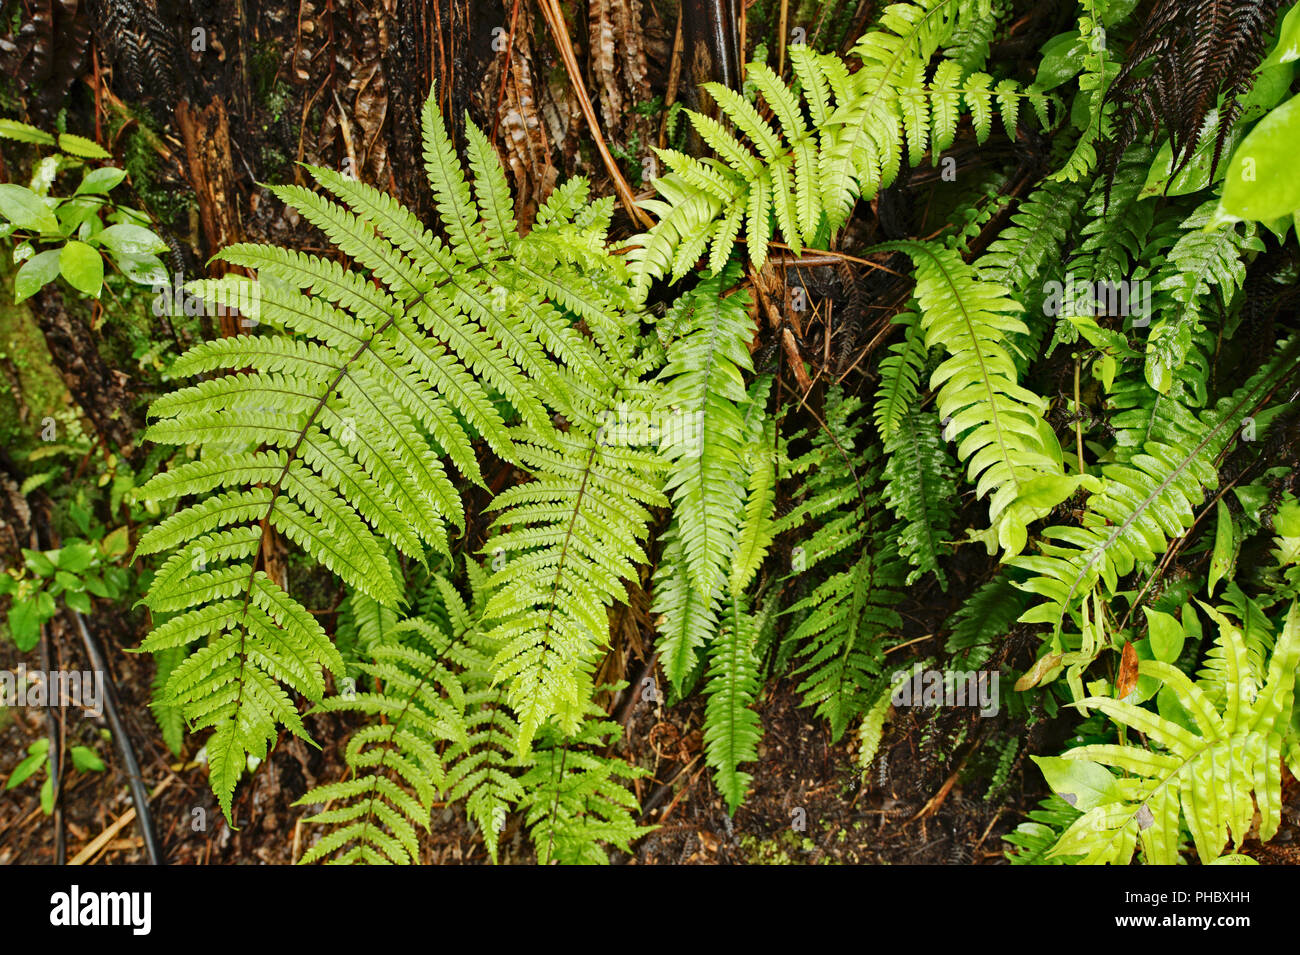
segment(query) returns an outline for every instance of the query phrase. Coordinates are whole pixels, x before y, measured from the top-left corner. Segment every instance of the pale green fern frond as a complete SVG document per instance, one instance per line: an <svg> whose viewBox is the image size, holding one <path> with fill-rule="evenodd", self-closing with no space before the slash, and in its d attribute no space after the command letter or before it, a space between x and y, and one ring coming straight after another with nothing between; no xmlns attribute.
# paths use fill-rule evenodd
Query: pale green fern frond
<svg viewBox="0 0 1300 955"><path fill-rule="evenodd" d="M937 390L936 405L945 427L945 436L957 440L957 457L966 463L968 479L974 484L978 498L989 497L990 530L984 537L991 553L1000 546L1006 554L1019 554L1027 540L1027 526L1069 496L1087 478L1064 475L1060 444L1044 417L1045 399L1019 384L1016 363L1003 342L1028 330L1015 314L1021 309L1005 287L982 280L955 252L936 245L908 242L884 246L909 253L916 265L917 295L926 347L943 349L948 356L931 375L930 387Z"/></svg>

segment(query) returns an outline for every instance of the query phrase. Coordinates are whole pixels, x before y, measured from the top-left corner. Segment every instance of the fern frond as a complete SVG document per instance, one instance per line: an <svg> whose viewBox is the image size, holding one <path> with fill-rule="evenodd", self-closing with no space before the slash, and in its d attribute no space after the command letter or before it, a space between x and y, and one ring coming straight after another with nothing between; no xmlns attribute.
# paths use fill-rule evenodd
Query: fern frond
<svg viewBox="0 0 1300 955"><path fill-rule="evenodd" d="M331 828L299 860L304 864L331 857L337 863L353 862L411 864L419 861L419 829L428 830L433 805L448 779L439 747L448 742L466 744L465 695L459 679L445 657L453 637L418 618L394 627L391 642L372 648L371 661L360 665L361 671L375 681L376 690L327 697L316 707L321 712L352 712L380 718L356 731L348 741L344 757L352 778L320 786L306 793L297 804L330 804L327 808L308 817L304 821Z"/></svg>
<svg viewBox="0 0 1300 955"><path fill-rule="evenodd" d="M1020 293L1031 292L1061 257L1075 218L1083 201L1085 190L1081 184L1049 180L1022 201L1008 223L974 265L981 279Z"/></svg>
<svg viewBox="0 0 1300 955"><path fill-rule="evenodd" d="M1220 308L1225 309L1245 280L1246 266L1242 256L1245 251L1263 251L1264 245L1256 236L1253 224L1244 222L1242 232L1235 226L1218 228L1208 232L1202 230L1213 214L1217 200L1212 200L1199 207L1183 224L1184 233L1168 254L1164 264L1154 278L1156 295L1154 311L1160 317L1153 324L1147 337L1146 378L1151 387L1162 393L1169 392L1175 375L1183 366L1192 348L1193 336L1203 330L1209 297L1214 291Z"/></svg>
<svg viewBox="0 0 1300 955"><path fill-rule="evenodd" d="M549 729L541 738L530 769L519 780L524 793L520 803L540 865L563 864L608 865L608 844L629 853L632 843L654 828L636 824L637 800L624 782L646 775L646 771L599 752L624 730L618 723L603 719L603 713L595 708L576 732L563 739Z"/></svg>
<svg viewBox="0 0 1300 955"><path fill-rule="evenodd" d="M759 622L749 610L745 598L733 594L723 612L722 627L712 643L705 689L708 700L705 717L704 736L706 762L714 771L714 779L733 815L743 801L752 776L739 768L740 764L757 760L757 745L762 733L759 715L753 709L760 687L755 645L760 627Z"/></svg>
<svg viewBox="0 0 1300 955"><path fill-rule="evenodd" d="M884 686L880 680L885 635L902 625L893 606L900 601L906 567L899 557L895 535L869 522L868 507L874 511L880 497L873 487L879 475L873 447L863 445L865 424L859 400L834 389L827 392L824 429L814 433L808 453L791 464L793 473L808 469L799 492L799 503L778 523L781 531L810 526L811 530L792 551L793 577L821 577L808 594L784 611L796 619L788 638L801 659L795 670L803 703L830 722L834 739L841 737L850 723L866 713Z"/></svg>
<svg viewBox="0 0 1300 955"><path fill-rule="evenodd" d="M604 248L607 203L576 204L584 189L569 188L532 235L518 236L501 166L480 132L468 132L472 183L467 179L434 105L425 110L425 158L447 243L442 242L393 198L327 169L307 167L328 196L295 186L274 189L358 265L353 270L326 258L261 245L237 244L219 254L225 261L257 272L256 282L234 276L191 284L191 291L218 306L234 305L264 333L199 344L175 363L174 375L216 375L155 402L150 440L198 448L194 461L155 477L138 496L160 503L194 494L205 498L172 514L142 537L138 555L176 549L181 557L157 578L146 602L159 612L187 612L162 624L144 645L153 650L205 641L163 688L196 728L216 728L209 742L213 783L225 811L248 755L264 756L277 723L302 732L288 692L321 702L323 668L344 677L340 654L307 612L262 571L265 534L276 530L359 592L390 608L402 602L403 588L388 558L385 540L417 563L426 560L426 546L448 553L448 526L464 530L463 504L448 465L470 482L483 483L474 443L479 438L507 461L523 460L510 429L519 428L534 458L566 445L554 427L553 414L573 419L588 413L586 391L603 391L629 353L625 269Z"/></svg>
<svg viewBox="0 0 1300 955"><path fill-rule="evenodd" d="M899 430L902 420L910 411L918 395L921 377L929 353L915 313L909 310L894 316L892 322L905 328L903 341L891 345L888 354L879 361L877 368L880 378L873 412L878 432L884 441L890 441Z"/></svg>
<svg viewBox="0 0 1300 955"><path fill-rule="evenodd" d="M500 645L495 664L498 679L507 682L509 700L520 722L519 753L525 753L535 732L553 716L566 731L575 731L583 717L592 691L590 674L608 637L607 607L626 598L625 580L634 578L636 565L647 560L643 547L651 519L650 509L668 503L661 491L663 460L651 451L624 446L606 430L606 410L575 421L549 445L535 444L522 437L517 441L520 459L533 478L496 496L490 507L498 513L492 527L497 532L484 550L506 557L492 579L488 614L500 622L491 635Z"/></svg>
<svg viewBox="0 0 1300 955"><path fill-rule="evenodd" d="M964 666L970 670L982 665L993 652L993 644L1007 635L1026 607L1028 599L1017 587L1007 572L1003 570L973 592L945 624L951 631L944 649L950 653L965 653Z"/></svg>
<svg viewBox="0 0 1300 955"><path fill-rule="evenodd" d="M884 499L902 523L898 531L899 548L902 555L913 567L905 582L909 585L926 573L934 573L945 591L947 586L946 576L938 564L941 548L956 514L957 488L957 471L943 440L941 425L936 414L911 411L900 417L896 432L885 443L887 459L882 475L885 482Z"/></svg>
<svg viewBox="0 0 1300 955"><path fill-rule="evenodd" d="M748 293L723 294L740 272L734 267L703 282L676 302L677 318L669 318L685 330L669 347L659 410L662 454L671 462L665 489L671 497L690 582L707 602L731 561L744 497L744 406L748 398L743 373L754 371L747 344L753 333Z"/></svg>
<svg viewBox="0 0 1300 955"><path fill-rule="evenodd" d="M1052 623L1058 636L1066 618L1099 583L1107 596L1118 593L1120 579L1165 551L1171 540L1185 534L1195 519L1194 510L1218 481L1216 461L1237 435L1243 420L1262 404L1277 385L1296 370L1300 344L1291 341L1282 348L1277 358L1203 416L1185 440L1167 442L1153 438L1123 463L1103 464L1101 488L1090 497L1081 527L1051 527L1044 529L1040 555L1018 557L1015 563L1036 575L1017 586L1044 599L1020 618L1025 622Z"/></svg>
<svg viewBox="0 0 1300 955"><path fill-rule="evenodd" d="M957 457L966 462L968 476L980 498L989 496L990 530L984 537L992 553L999 545L1007 555L1019 554L1027 540L1027 525L1047 513L1088 479L1065 476L1059 442L1044 418L1045 400L1018 383L1018 370L1003 341L1028 330L1015 314L1021 309L1005 287L980 280L955 252L939 246L909 242L884 246L909 253L916 265L917 297L927 347L943 347L949 356L933 373L929 386L937 389L936 406L945 423L945 435L958 441Z"/></svg>
<svg viewBox="0 0 1300 955"><path fill-rule="evenodd" d="M868 199L893 182L901 168L905 140L910 163L918 163L928 147L935 155L952 144L962 103L971 114L979 142L990 134L995 98L1013 134L1020 100L1041 101L1042 94L1004 80L995 86L988 74L967 72L952 60L942 60L927 82L927 67L932 56L954 36L960 4L952 0L910 0L885 7L877 29L860 38L851 53L861 64L854 72L835 54L818 54L805 47L791 50L791 63L799 82L798 95L761 63L750 64L747 73L777 123L774 127L746 97L716 83L705 86L736 135L715 119L688 111L692 125L718 158L686 161L678 153L660 152L670 172L654 182L660 197L641 204L660 220L647 233L633 238L634 294L643 299L654 279L668 276L678 280L711 246L710 269L716 272L724 265L743 223L750 262L762 266L775 230L795 252L842 227L858 199Z"/></svg>

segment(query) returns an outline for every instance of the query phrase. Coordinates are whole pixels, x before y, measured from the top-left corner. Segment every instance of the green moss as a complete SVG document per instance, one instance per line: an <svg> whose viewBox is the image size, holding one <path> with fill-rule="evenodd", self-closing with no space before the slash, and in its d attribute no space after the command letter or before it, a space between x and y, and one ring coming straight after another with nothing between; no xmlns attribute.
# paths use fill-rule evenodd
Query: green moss
<svg viewBox="0 0 1300 955"><path fill-rule="evenodd" d="M158 155L153 143L159 139L151 117L144 111L132 109L128 115L118 115L113 134L131 118L136 121L123 138L123 167L129 175L131 187L140 198L148 211L156 220L173 230L187 230L190 210L196 204L190 189L177 189L174 183L159 183Z"/></svg>
<svg viewBox="0 0 1300 955"><path fill-rule="evenodd" d="M42 419L53 418L59 423L59 433L65 433L65 419L76 416L69 395L54 367L42 334L26 305L13 305L12 269L8 255L0 259L0 357L9 360L18 375L28 411L27 421L20 424L18 396L14 394L8 382L0 390L0 440L14 457L23 458L41 442Z"/></svg>
<svg viewBox="0 0 1300 955"><path fill-rule="evenodd" d="M802 865L814 861L809 858L818 848L815 842L808 836L786 828L767 840L748 834L740 835L738 841L747 864L760 865ZM832 864L834 860L827 858L816 860L817 864Z"/></svg>

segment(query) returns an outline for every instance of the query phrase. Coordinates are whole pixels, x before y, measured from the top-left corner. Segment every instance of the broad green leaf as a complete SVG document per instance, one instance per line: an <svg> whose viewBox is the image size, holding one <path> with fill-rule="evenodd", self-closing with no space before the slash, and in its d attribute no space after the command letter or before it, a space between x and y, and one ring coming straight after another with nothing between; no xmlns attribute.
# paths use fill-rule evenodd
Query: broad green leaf
<svg viewBox="0 0 1300 955"><path fill-rule="evenodd" d="M1158 151L1151 164L1147 179L1138 198L1160 195L1176 196L1192 194L1206 188L1211 182L1211 166L1215 153L1218 125L1218 109L1213 109L1206 116L1201 137L1188 162L1171 178L1174 163L1171 143L1167 139ZM1225 177L1227 167L1226 158L1231 155L1239 135L1235 126L1225 140L1214 175L1215 182Z"/></svg>
<svg viewBox="0 0 1300 955"><path fill-rule="evenodd" d="M102 579L96 575L88 575L83 581L85 590L92 595L104 598L110 597L109 589Z"/></svg>
<svg viewBox="0 0 1300 955"><path fill-rule="evenodd" d="M1079 810L1085 812L1098 806L1121 801L1123 797L1119 790L1116 778L1103 766L1090 760L1032 756L1053 791Z"/></svg>
<svg viewBox="0 0 1300 955"><path fill-rule="evenodd" d="M55 574L55 584L66 590L70 590L75 591L85 589L80 579L75 575L63 570L58 570Z"/></svg>
<svg viewBox="0 0 1300 955"><path fill-rule="evenodd" d="M94 547L82 541L74 541L61 548L57 553L55 562L60 569L77 573L89 567L95 555Z"/></svg>
<svg viewBox="0 0 1300 955"><path fill-rule="evenodd" d="M1177 618L1169 614L1143 607L1148 623L1148 636L1150 648L1154 659L1168 663L1175 663L1181 654L1185 639L1184 627Z"/></svg>
<svg viewBox="0 0 1300 955"><path fill-rule="evenodd" d="M1038 67L1035 82L1035 86L1044 91L1050 90L1074 78L1083 68L1083 56L1086 51L1085 43L1075 29L1050 38L1041 48L1042 55Z"/></svg>
<svg viewBox="0 0 1300 955"><path fill-rule="evenodd" d="M125 554L129 546L129 531L127 527L123 526L115 529L106 535L100 542L100 549L103 554L110 557L117 557Z"/></svg>
<svg viewBox="0 0 1300 955"><path fill-rule="evenodd" d="M69 590L64 594L64 599L68 607L83 614L90 614L92 610L91 598L83 591L73 591Z"/></svg>
<svg viewBox="0 0 1300 955"><path fill-rule="evenodd" d="M42 622L42 616L36 600L15 601L9 610L7 620L11 635L19 650L25 652L31 650L39 640L39 629Z"/></svg>
<svg viewBox="0 0 1300 955"><path fill-rule="evenodd" d="M1280 537L1300 537L1300 504L1288 502L1279 506L1274 516L1273 521L1274 530Z"/></svg>
<svg viewBox="0 0 1300 955"><path fill-rule="evenodd" d="M76 190L76 195L105 195L122 182L125 176L125 171L114 167L102 167L88 172Z"/></svg>
<svg viewBox="0 0 1300 955"><path fill-rule="evenodd" d="M1062 664L1063 653L1053 651L1038 659L1032 667L1016 681L1014 689L1022 692L1042 683L1050 682L1049 677L1055 674Z"/></svg>
<svg viewBox="0 0 1300 955"><path fill-rule="evenodd" d="M128 255L143 255L165 251L169 247L151 230L135 225L122 223L110 226L93 236L96 242L117 253Z"/></svg>
<svg viewBox="0 0 1300 955"><path fill-rule="evenodd" d="M55 568L52 559L43 552L29 549L23 549L24 562L26 567L38 576L44 577L52 575Z"/></svg>
<svg viewBox="0 0 1300 955"><path fill-rule="evenodd" d="M1300 5L1292 7L1284 18L1280 29L1277 43L1261 65L1261 70L1277 64L1286 63L1300 59Z"/></svg>
<svg viewBox="0 0 1300 955"><path fill-rule="evenodd" d="M60 259L60 268L64 277L76 290L93 297L98 297L103 281L103 261L98 251L85 243L71 239L63 248Z"/></svg>
<svg viewBox="0 0 1300 955"><path fill-rule="evenodd" d="M1291 214L1300 208L1300 176L1295 175L1295 160L1300 147L1300 96L1295 96L1265 116L1249 133L1231 158L1218 211L1220 220L1231 219L1265 220Z"/></svg>
<svg viewBox="0 0 1300 955"><path fill-rule="evenodd" d="M19 228L34 230L41 233L56 234L60 232L59 223L53 212L37 194L20 185L6 183L0 185L0 214Z"/></svg>
<svg viewBox="0 0 1300 955"><path fill-rule="evenodd" d="M60 269L60 249L51 249L37 254L25 262L15 276L15 304L25 301L40 289L58 276Z"/></svg>
<svg viewBox="0 0 1300 955"><path fill-rule="evenodd" d="M1184 728L1191 732L1199 732L1195 720L1183 705L1176 691L1168 685L1162 685L1156 697L1157 711L1161 717Z"/></svg>
<svg viewBox="0 0 1300 955"><path fill-rule="evenodd" d="M158 256L150 254L141 256L116 253L113 258L123 273L130 281L153 287L166 284L168 276L165 265Z"/></svg>

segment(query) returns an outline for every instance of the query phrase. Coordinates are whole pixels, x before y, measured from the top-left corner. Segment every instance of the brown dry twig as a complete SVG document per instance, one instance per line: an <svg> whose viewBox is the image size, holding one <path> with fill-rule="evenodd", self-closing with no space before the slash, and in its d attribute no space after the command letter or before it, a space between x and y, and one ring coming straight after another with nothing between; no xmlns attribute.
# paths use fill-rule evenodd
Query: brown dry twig
<svg viewBox="0 0 1300 955"><path fill-rule="evenodd" d="M568 74L596 147L612 180L621 202L634 222L645 228L649 228L655 224L653 219L643 210L638 207L630 185L622 174L609 150L602 133L589 96L586 90L562 11L557 0L537 0Z"/></svg>

